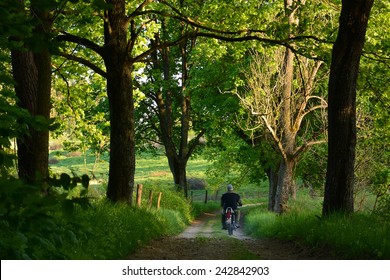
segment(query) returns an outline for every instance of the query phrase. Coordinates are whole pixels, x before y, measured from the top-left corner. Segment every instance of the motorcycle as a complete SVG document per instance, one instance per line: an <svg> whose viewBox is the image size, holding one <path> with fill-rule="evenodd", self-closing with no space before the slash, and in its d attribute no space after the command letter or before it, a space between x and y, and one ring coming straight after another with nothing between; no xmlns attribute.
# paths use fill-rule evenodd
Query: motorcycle
<svg viewBox="0 0 390 280"><path fill-rule="evenodd" d="M229 207L227 207L225 211L225 224L227 228L228 232L229 235L233 235L233 231L237 228L236 220L236 216L234 211L233 208Z"/></svg>

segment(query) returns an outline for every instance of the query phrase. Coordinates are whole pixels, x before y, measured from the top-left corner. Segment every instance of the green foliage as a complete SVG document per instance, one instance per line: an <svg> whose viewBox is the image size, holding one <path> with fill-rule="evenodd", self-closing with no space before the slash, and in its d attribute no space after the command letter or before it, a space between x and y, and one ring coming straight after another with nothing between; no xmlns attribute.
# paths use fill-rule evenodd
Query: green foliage
<svg viewBox="0 0 390 280"><path fill-rule="evenodd" d="M157 185L147 186L148 187L143 189L144 193L145 193L143 197L144 199L143 205L146 205L146 199L147 199L146 195L148 190L152 190L154 193L152 205L157 205L157 197L158 199L157 193L162 191L162 195L160 204L161 208L168 210L172 210L178 212L174 215L179 215L181 220L188 224L193 218L191 211L191 206L188 200L184 198L182 194L171 188L163 187Z"/></svg>
<svg viewBox="0 0 390 280"><path fill-rule="evenodd" d="M296 176L302 180L304 185L313 189L318 190L322 193L323 186L325 185L326 170L327 158L327 147L326 143L321 145L316 145L310 148L307 152L302 155L302 159L298 163L296 171Z"/></svg>
<svg viewBox="0 0 390 280"><path fill-rule="evenodd" d="M377 216L380 221L384 224L388 226L389 226L390 222L390 193L387 192L386 194L381 196L379 199L378 205L374 212Z"/></svg>
<svg viewBox="0 0 390 280"><path fill-rule="evenodd" d="M27 185L15 179L0 179L0 199L2 202L0 209L0 233L1 237L0 245L1 259L62 259L67 257L57 250L67 237L63 233L65 229L56 222L55 213L61 213L61 201L60 197L43 195L40 187Z"/></svg>
<svg viewBox="0 0 390 280"><path fill-rule="evenodd" d="M167 191L164 191L162 202L163 207L159 209L147 207L130 207L126 204L113 204L105 200L101 200L93 203L91 208L85 209L78 208L70 224L76 234L76 238L75 242L66 244L61 250L72 259L120 259L124 258L139 246L162 236L176 234L182 231L190 219L190 208L188 203L176 193Z"/></svg>

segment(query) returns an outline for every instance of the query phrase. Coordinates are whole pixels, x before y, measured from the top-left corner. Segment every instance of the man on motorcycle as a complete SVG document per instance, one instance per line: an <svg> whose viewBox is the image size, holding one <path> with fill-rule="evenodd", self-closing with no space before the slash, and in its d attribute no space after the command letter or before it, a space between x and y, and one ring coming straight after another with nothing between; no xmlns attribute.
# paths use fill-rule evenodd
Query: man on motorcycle
<svg viewBox="0 0 390 280"><path fill-rule="evenodd" d="M239 212L237 208L238 206L242 206L241 198L240 197L237 193L233 192L233 187L230 183L227 187L227 192L222 195L221 200L221 207L223 208L222 215L222 229L226 229L225 218L226 207L231 207L234 211L236 218L236 226L239 227L239 219L240 217Z"/></svg>

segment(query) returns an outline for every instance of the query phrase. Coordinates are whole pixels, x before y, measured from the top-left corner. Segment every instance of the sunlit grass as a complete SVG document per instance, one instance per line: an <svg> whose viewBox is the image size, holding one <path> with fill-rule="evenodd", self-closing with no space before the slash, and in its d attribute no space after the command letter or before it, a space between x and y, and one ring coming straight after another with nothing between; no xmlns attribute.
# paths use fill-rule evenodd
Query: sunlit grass
<svg viewBox="0 0 390 280"><path fill-rule="evenodd" d="M315 248L324 248L334 253L334 259L344 258L357 259L390 259L390 223L384 223L380 220L370 213L357 213L350 215L335 215L325 218L321 218L321 198L314 199L304 195L289 204L289 212L283 215L279 215L269 212L263 208L252 210L246 217L246 229L249 234L255 237L270 237L289 240L294 240L305 244Z"/></svg>
<svg viewBox="0 0 390 280"><path fill-rule="evenodd" d="M92 178L95 177L98 182L94 185L105 185L108 179L109 163L109 158L107 154L103 155L95 166L95 159L94 155L87 151L86 162L84 164L84 155L80 153L71 153L61 150L57 150L50 153L50 169L53 174L58 174L65 173L70 174L74 173L78 175L87 174ZM136 161L135 180L135 184L151 185L163 187L173 187L173 178L166 157L157 155L152 155L145 153L141 155L137 155ZM195 158L189 160L187 167L187 178L200 178L205 179L205 171L209 163L205 160L201 158Z"/></svg>
<svg viewBox="0 0 390 280"><path fill-rule="evenodd" d="M100 201L92 204L92 208L77 211L70 225L68 224L69 231L74 232L75 236L72 242L68 242L60 248L63 254L72 259L120 259L125 258L135 249L153 239L166 235L170 235L179 233L186 227L187 223L182 212L169 209L132 208L124 204L113 204L104 201Z"/></svg>

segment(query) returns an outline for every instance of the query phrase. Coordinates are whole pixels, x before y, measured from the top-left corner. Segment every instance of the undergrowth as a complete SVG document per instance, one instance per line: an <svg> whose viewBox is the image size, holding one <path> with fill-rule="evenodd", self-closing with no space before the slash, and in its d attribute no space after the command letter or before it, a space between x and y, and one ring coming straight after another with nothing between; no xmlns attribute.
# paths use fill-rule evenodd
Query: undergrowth
<svg viewBox="0 0 390 280"><path fill-rule="evenodd" d="M175 192L166 190L159 209L149 206L131 207L127 204L120 203L114 204L104 199L89 201L84 197L74 197L75 191L51 191L49 195L43 194L40 187L27 185L16 179L0 179L0 198L2 202L0 209L0 259L69 259L76 260L89 259L93 260L104 259L124 259L134 250L141 245L153 239L181 232L192 218L191 207L188 201Z"/></svg>
<svg viewBox="0 0 390 280"><path fill-rule="evenodd" d="M381 215L370 213L363 213L359 212L349 215L335 214L325 218L321 218L321 200L317 199L313 199L308 196L303 196L294 201L290 202L288 212L282 215L278 215L267 211L264 207L253 210L246 215L246 229L249 234L255 237L270 237L288 240L293 240L307 245L313 248L321 248L332 254L333 252L334 259L390 259L390 225L389 221L385 222Z"/></svg>

